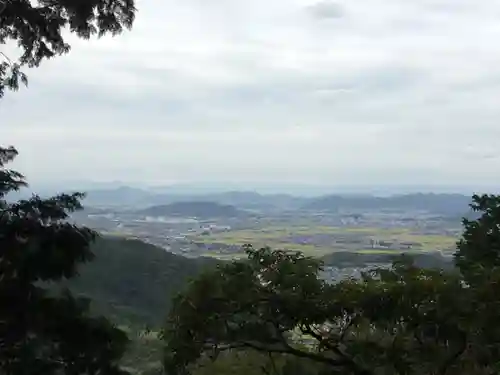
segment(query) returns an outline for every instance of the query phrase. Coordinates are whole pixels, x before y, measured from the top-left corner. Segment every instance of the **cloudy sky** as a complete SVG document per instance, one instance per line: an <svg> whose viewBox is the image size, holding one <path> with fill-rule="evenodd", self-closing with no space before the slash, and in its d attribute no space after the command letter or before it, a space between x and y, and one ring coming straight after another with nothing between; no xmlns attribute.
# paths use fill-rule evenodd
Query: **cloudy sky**
<svg viewBox="0 0 500 375"><path fill-rule="evenodd" d="M135 29L119 37L75 42L69 55L45 63L38 69L29 71L30 89L8 94L0 103L1 142L16 145L21 153L16 165L31 181L118 180L148 184L215 181L302 182L325 185L340 184L495 184L500 174L500 0L478 2L469 0L357 0L353 1L279 0L139 0Z"/></svg>

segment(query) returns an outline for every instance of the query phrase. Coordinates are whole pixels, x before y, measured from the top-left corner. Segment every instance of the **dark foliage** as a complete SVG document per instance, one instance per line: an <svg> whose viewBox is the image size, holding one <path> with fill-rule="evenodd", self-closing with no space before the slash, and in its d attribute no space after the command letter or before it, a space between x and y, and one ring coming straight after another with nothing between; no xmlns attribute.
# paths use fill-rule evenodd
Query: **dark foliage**
<svg viewBox="0 0 500 375"><path fill-rule="evenodd" d="M80 276L65 283L74 293L88 297L92 299L95 311L113 318L117 323L139 328L146 326L153 328L161 325L165 313L170 307L172 297L184 289L189 279L196 277L205 269L213 268L218 263L212 258L201 258L191 259L170 253L161 248L133 239L105 237L96 240L91 249L97 255L96 259L80 268Z"/></svg>
<svg viewBox="0 0 500 375"><path fill-rule="evenodd" d="M124 373L118 364L128 342L127 335L104 318L90 316L87 299L76 298L67 290L59 290L52 285L76 276L78 265L92 260L94 256L89 246L97 234L88 228L75 226L68 221L68 214L80 209L83 193L63 194L47 199L37 196L11 203L6 200L6 195L27 185L22 175L5 167L17 156L17 150L11 148L0 148L0 373L7 375L42 374L96 374L107 375ZM6 88L17 90L20 82L27 85L27 78L21 70L21 66L36 67L43 60L68 52L70 48L63 33L68 32L82 38L88 38L92 35L116 34L132 25L135 9L133 0L5 0L0 3L0 44L15 42L22 52L20 59L13 62L4 54L0 54L0 99Z"/></svg>
<svg viewBox="0 0 500 375"><path fill-rule="evenodd" d="M418 268L409 257L396 260L390 270L378 269L364 274L362 280L347 280L334 284L327 283L318 276L323 264L297 253L290 253L263 248L258 250L248 247L248 261L238 261L220 266L217 271L205 274L190 284L189 288L175 299L164 330L165 350L164 366L169 375L190 374L205 358L215 358L222 353L242 350L274 355L285 355L312 362L321 367L317 374L372 375L412 374L419 375L487 375L499 373L500 365L500 327L500 288L500 197L483 195L473 197L472 207L479 214L477 220L464 220L464 232L456 253L456 268L449 270Z"/></svg>
<svg viewBox="0 0 500 375"><path fill-rule="evenodd" d="M38 66L42 60L66 53L71 49L63 33L67 30L79 37L87 39L94 35L102 36L106 34L115 35L132 26L134 20L135 10L134 0L40 0L36 1L24 0L2 0L0 11L0 45L12 40L22 49L22 55L19 61L12 63L4 54L0 60L0 98L6 88L18 89L19 81L26 82L26 76L20 72L20 66L25 65L31 67Z"/></svg>
<svg viewBox="0 0 500 375"><path fill-rule="evenodd" d="M126 347L127 339L125 333L117 329L104 318L90 317L87 300L75 298L66 290L56 294L49 284L73 277L77 274L78 265L94 258L89 246L96 235L91 229L74 226L67 221L68 213L81 209L80 200L83 194L63 194L47 199L34 196L30 199L9 203L5 202L5 194L27 185L22 175L6 168L6 164L14 159L18 152L13 148L0 148L0 155L0 372L8 375L33 374L117 374L122 373L117 364Z"/></svg>
<svg viewBox="0 0 500 375"><path fill-rule="evenodd" d="M401 257L403 254L407 257L411 257L415 265L422 268L450 269L454 268L454 263L451 259L436 252L413 254L404 253L394 254L377 254L379 253L368 254L358 253L350 251L340 251L323 256L321 259L325 266L344 267L361 267L361 268L373 266L375 264L389 264Z"/></svg>
<svg viewBox="0 0 500 375"><path fill-rule="evenodd" d="M12 90L17 91L19 88L19 82L27 86L28 83L27 76L20 70L21 68L20 64L14 63L4 54L0 52L0 98L2 98L4 94L5 88L9 88Z"/></svg>
<svg viewBox="0 0 500 375"><path fill-rule="evenodd" d="M465 229L464 234L458 245L459 250L455 255L456 262L460 266L464 273L471 274L484 273L480 271L493 270L500 266L500 196L488 195L474 195L471 207L474 212L480 214L476 220L463 219L463 225Z"/></svg>

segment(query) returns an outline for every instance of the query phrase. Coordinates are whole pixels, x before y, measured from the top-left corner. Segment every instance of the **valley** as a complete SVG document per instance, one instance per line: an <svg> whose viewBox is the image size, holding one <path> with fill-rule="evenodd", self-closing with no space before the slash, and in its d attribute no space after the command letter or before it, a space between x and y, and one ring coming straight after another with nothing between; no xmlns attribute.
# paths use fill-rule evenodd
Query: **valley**
<svg viewBox="0 0 500 375"><path fill-rule="evenodd" d="M277 205L272 197L252 194L239 193L238 202L234 202L235 192L215 196L179 197L167 204L125 208L95 206L77 214L74 219L109 236L136 238L160 247L172 253L190 257L210 257L227 260L245 256L241 246L248 244L258 247L268 246L291 251L300 251L309 256L324 257L333 254L356 254L366 259L394 256L403 253L449 257L455 249L455 243L461 230L460 218L467 213L467 196L459 196L464 203L457 205L457 195L412 195L383 198L373 197L361 197L342 200L337 198L332 208L333 197L305 198L281 197ZM321 209L316 202L323 202L325 209ZM151 202L159 202L156 196Z"/></svg>
<svg viewBox="0 0 500 375"><path fill-rule="evenodd" d="M393 259L403 253L411 254L418 265L425 267L451 267L455 244L461 232L460 216L468 215L467 204L456 207L456 198L445 195L431 198L438 202L429 206L424 196L411 196L381 199L373 197L346 200L324 209L316 208L313 200L301 197L281 196L279 200L266 196L240 193L236 202L234 193L220 194L216 196L178 197L162 202L156 197L149 201L142 192L142 205L127 204L108 206L96 204L74 214L73 220L99 231L102 236L94 245L95 260L81 267L80 276L66 285L76 294L91 299L94 312L109 317L114 323L127 330L132 340L122 365L133 373L150 374L161 374L161 343L158 336L172 300L193 278L221 263L245 257L243 246L247 244L259 247L297 251L322 260L325 265L319 275L329 282L360 277L361 272L378 267L388 267ZM326 204L325 197L318 197Z"/></svg>

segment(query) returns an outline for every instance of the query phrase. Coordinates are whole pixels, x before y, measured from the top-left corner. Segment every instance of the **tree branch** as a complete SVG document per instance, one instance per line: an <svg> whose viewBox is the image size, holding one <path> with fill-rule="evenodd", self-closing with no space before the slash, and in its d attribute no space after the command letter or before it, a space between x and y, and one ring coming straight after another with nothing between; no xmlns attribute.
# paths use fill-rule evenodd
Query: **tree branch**
<svg viewBox="0 0 500 375"><path fill-rule="evenodd" d="M460 343L456 351L440 366L439 370L439 374L442 375L446 375L449 369L459 358L465 351L467 346L467 338L466 333L460 330L459 333L460 339Z"/></svg>
<svg viewBox="0 0 500 375"><path fill-rule="evenodd" d="M342 363L345 366L350 368L357 375L370 375L373 373L368 370L363 368L358 364L354 360L341 350L338 346L333 344L322 336L313 330L310 325L304 325L300 327L302 333L310 335L320 343L339 357L338 361Z"/></svg>
<svg viewBox="0 0 500 375"><path fill-rule="evenodd" d="M289 354L300 358L309 359L313 361L330 365L330 366L339 367L345 366L349 364L347 360L330 358L313 352L305 351L295 348L289 344L280 331L279 333L276 342L262 342L251 340L241 340L233 344L211 344L207 343L204 348L206 350L211 350L222 351L234 349L244 349L249 348L257 351L266 353Z"/></svg>
<svg viewBox="0 0 500 375"><path fill-rule="evenodd" d="M343 342L347 333L348 333L349 329L353 326L355 321L356 321L357 317L355 314L353 317L351 317L345 327L341 330L341 334L339 340L341 342Z"/></svg>
<svg viewBox="0 0 500 375"><path fill-rule="evenodd" d="M269 358L273 371L275 375L279 375L279 373L277 369L276 364L272 355L272 353L268 353Z"/></svg>

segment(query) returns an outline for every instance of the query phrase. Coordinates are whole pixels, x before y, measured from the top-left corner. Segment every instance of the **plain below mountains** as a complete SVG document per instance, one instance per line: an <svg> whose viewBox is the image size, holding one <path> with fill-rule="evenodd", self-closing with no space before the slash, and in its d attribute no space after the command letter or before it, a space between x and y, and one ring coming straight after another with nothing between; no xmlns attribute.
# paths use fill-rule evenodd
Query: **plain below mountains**
<svg viewBox="0 0 500 375"><path fill-rule="evenodd" d="M179 217L204 219L221 218L238 218L247 217L251 214L247 211L239 209L231 205L220 204L215 202L203 201L186 201L184 202L176 202L164 205L158 205L135 211L136 214L155 217Z"/></svg>

